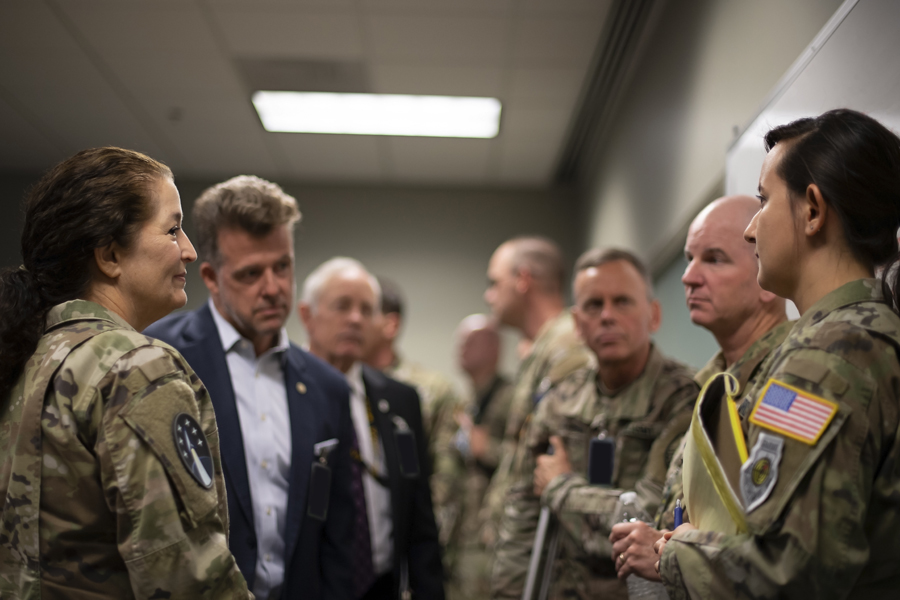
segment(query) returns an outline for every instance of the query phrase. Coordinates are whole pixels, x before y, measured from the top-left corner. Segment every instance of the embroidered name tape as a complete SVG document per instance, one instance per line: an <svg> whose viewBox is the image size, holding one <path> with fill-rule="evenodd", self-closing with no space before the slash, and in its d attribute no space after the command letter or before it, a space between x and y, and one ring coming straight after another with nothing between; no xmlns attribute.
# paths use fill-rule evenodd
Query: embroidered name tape
<svg viewBox="0 0 900 600"><path fill-rule="evenodd" d="M770 379L763 390L762 396L750 416L750 422L810 445L815 445L838 410L837 404L774 379Z"/></svg>

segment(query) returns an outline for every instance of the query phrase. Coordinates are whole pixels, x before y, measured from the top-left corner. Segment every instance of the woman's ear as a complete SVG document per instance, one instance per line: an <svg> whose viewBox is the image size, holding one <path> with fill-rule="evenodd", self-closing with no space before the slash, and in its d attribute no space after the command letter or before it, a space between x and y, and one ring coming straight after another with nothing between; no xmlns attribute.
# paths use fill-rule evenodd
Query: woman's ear
<svg viewBox="0 0 900 600"><path fill-rule="evenodd" d="M95 261L100 272L107 277L111 279L117 279L121 274L121 266L119 261L121 250L120 246L115 242L111 242L105 246L99 247L94 249Z"/></svg>
<svg viewBox="0 0 900 600"><path fill-rule="evenodd" d="M829 208L824 200L820 190L816 184L809 184L806 191L801 214L804 228L804 233L808 236L812 236L823 230L829 215Z"/></svg>

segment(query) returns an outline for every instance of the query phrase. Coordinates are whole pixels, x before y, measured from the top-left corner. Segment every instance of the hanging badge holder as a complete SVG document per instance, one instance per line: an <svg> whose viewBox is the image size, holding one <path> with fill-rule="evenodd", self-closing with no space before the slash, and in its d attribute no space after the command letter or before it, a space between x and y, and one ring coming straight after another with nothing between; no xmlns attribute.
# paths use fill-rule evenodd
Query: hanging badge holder
<svg viewBox="0 0 900 600"><path fill-rule="evenodd" d="M408 426L405 420L401 417L395 415L391 418L394 424L394 436L398 453L400 466L401 475L406 478L411 479L419 477L420 471L414 432Z"/></svg>
<svg viewBox="0 0 900 600"><path fill-rule="evenodd" d="M588 480L591 485L595 485L612 486L615 454L615 442L613 438L609 438L602 435L590 440L588 467Z"/></svg>
<svg viewBox="0 0 900 600"><path fill-rule="evenodd" d="M330 497L331 481L331 469L328 465L328 456L338 445L338 440L335 438L314 444L314 454L317 460L312 462L307 510L308 517L325 522Z"/></svg>

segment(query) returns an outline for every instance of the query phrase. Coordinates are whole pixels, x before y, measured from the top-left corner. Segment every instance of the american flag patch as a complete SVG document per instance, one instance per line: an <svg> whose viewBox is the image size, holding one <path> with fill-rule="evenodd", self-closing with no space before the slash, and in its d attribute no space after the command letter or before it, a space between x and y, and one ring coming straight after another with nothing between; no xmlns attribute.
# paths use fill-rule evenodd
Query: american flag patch
<svg viewBox="0 0 900 600"><path fill-rule="evenodd" d="M788 385L771 378L763 390L761 399L757 404L750 416L750 422L813 446L825 430L837 411L838 405L810 393Z"/></svg>

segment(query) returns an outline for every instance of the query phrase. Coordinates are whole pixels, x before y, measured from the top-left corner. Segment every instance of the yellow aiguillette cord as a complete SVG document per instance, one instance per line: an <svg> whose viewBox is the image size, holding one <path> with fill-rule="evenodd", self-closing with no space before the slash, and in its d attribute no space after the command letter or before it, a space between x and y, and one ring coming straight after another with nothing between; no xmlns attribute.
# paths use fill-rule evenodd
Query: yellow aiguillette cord
<svg viewBox="0 0 900 600"><path fill-rule="evenodd" d="M744 436L743 430L737 410L737 396L739 391L737 379L729 374L725 379L725 386L728 399L727 403L730 422L738 453L742 464L748 460L748 453Z"/></svg>

